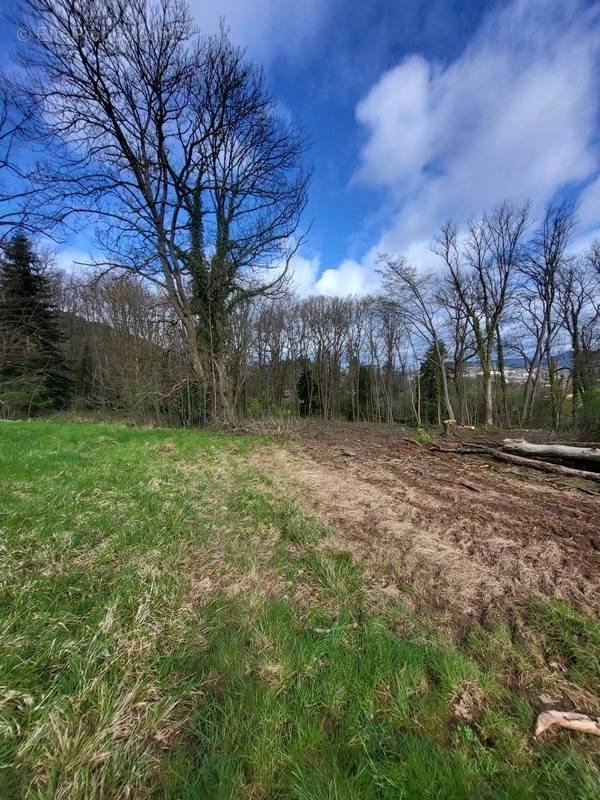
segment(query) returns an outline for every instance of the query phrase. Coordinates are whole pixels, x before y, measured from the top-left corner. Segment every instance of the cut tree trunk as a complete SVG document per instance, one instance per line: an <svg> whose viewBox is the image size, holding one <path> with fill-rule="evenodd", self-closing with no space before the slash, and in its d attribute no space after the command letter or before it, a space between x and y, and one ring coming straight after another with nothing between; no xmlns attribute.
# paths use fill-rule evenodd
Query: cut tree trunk
<svg viewBox="0 0 600 800"><path fill-rule="evenodd" d="M532 457L542 457L589 463L600 467L600 448L567 446L566 445L544 444L535 444L522 440L505 439L503 443L503 450L525 456Z"/></svg>
<svg viewBox="0 0 600 800"><path fill-rule="evenodd" d="M528 467L549 473L561 475L565 477L570 477L588 480L600 483L600 473L577 469L531 458L527 458L511 454L498 450L492 450L491 453L494 459L520 466Z"/></svg>
<svg viewBox="0 0 600 800"><path fill-rule="evenodd" d="M458 448L436 448L441 451L456 454L491 455L494 459L518 466L526 467L552 474L560 475L564 477L577 478L600 483L600 473L577 469L531 458L510 454L496 448L470 444L468 445L461 444Z"/></svg>
<svg viewBox="0 0 600 800"><path fill-rule="evenodd" d="M579 448L590 448L600 450L600 443L597 441L592 442L582 441L570 441L565 440L554 443L562 446L571 446Z"/></svg>

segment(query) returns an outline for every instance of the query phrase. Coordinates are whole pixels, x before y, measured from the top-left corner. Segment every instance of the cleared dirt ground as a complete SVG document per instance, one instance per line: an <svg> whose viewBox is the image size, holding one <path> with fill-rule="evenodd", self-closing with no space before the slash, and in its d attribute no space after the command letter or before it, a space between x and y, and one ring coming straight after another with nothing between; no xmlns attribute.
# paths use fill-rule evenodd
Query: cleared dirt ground
<svg viewBox="0 0 600 800"><path fill-rule="evenodd" d="M461 618L491 623L496 615L535 595L565 599L584 611L600 612L600 487L498 463L485 456L453 454L436 450L435 445L447 447L457 440L499 440L503 437L464 431L452 438L439 437L430 448L408 440L412 433L394 428L357 425L311 426L286 446L275 445L256 457L297 493L312 510L329 524L335 534L322 545L350 551L362 562L373 602L382 594L406 598L416 607L434 608L450 622Z"/></svg>

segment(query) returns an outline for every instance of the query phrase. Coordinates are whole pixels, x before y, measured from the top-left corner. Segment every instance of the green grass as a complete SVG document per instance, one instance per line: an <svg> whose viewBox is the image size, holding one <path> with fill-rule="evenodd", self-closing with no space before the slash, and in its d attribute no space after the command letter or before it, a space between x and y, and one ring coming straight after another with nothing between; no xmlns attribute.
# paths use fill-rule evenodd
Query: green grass
<svg viewBox="0 0 600 800"><path fill-rule="evenodd" d="M471 629L459 644L394 600L376 611L369 606L361 570L351 557L332 548L327 530L245 459L255 441L196 431L151 430L61 422L0 423L0 798L229 798L293 798L308 800L458 798L594 798L600 795L597 740L553 730L540 743L532 740L538 692L597 692L599 626L564 604L531 602L521 624ZM472 721L461 721L453 710L459 700L470 709ZM559 674L547 665L555 659L564 667Z"/></svg>

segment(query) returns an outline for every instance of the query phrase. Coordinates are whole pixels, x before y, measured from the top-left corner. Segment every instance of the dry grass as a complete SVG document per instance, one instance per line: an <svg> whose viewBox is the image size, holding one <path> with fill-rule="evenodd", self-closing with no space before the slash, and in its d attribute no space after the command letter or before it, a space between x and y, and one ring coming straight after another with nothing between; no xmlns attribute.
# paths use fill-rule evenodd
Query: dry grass
<svg viewBox="0 0 600 800"><path fill-rule="evenodd" d="M202 432L140 430L84 424L38 422L0 427L0 518L2 553L0 624L0 796L9 800L28 797L67 800L137 798L314 798L492 797L558 800L572 793L585 800L597 797L599 781L590 742L553 730L542 744L530 736L542 693L553 695L564 708L593 712L599 636L597 625L564 603L528 604L519 618L463 627L460 641L432 623L443 614L413 588L426 582L429 572L416 568L410 593L403 565L435 561L430 542L412 536L410 526L422 522L380 505L382 487L358 484L355 477L333 487L322 464L308 485L319 510L336 505L336 525L345 519L352 529L351 547L344 527L330 529L306 512L289 488L309 463L247 439ZM395 515L402 521L404 541L373 525ZM396 466L385 464L392 481Z"/></svg>
<svg viewBox="0 0 600 800"><path fill-rule="evenodd" d="M293 450L276 446L255 452L252 462L279 474L283 491L294 486L297 496L332 527L331 546L350 552L362 563L371 595L399 593L412 604L437 607L441 615L475 620L500 618L503 612L533 596L567 600L588 613L600 612L600 555L590 544L600 522L600 495L583 495L570 487L516 475L501 466L499 473L479 458L449 457L397 441L383 445L366 437L352 450L349 445L312 439L294 445Z"/></svg>

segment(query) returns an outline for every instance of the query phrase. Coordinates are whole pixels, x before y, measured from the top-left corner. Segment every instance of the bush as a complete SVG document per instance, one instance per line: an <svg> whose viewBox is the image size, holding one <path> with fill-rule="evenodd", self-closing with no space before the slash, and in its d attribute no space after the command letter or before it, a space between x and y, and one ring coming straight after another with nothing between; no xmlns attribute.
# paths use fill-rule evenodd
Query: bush
<svg viewBox="0 0 600 800"><path fill-rule="evenodd" d="M600 438L600 389L593 389L586 392L583 402L583 408L580 417L580 430L586 437L595 440Z"/></svg>
<svg viewBox="0 0 600 800"><path fill-rule="evenodd" d="M418 427L414 438L420 445L425 446L431 444L431 438L427 432L422 428Z"/></svg>

